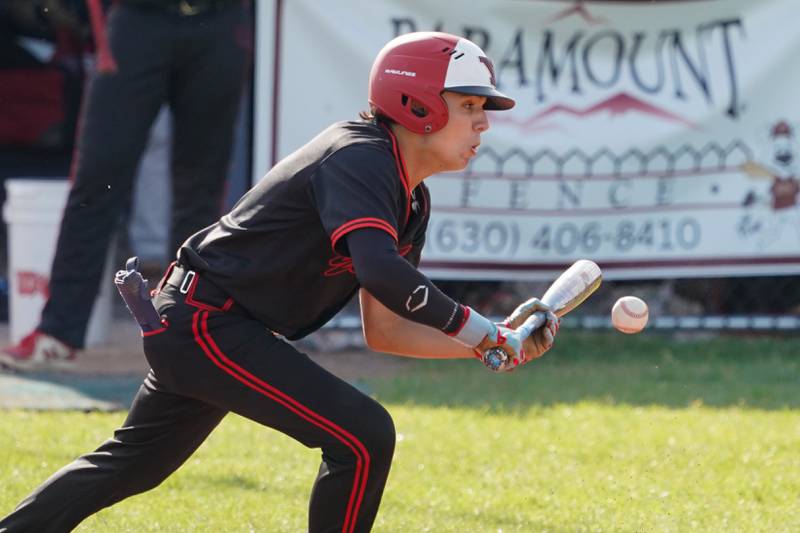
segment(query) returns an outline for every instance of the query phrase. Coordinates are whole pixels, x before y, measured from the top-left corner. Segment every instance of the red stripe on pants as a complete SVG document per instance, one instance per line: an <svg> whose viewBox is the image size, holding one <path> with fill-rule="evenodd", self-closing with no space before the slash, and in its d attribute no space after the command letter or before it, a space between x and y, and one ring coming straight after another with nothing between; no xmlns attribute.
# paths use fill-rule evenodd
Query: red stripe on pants
<svg viewBox="0 0 800 533"><path fill-rule="evenodd" d="M329 433L345 444L356 456L356 471L343 526L342 533L352 533L355 527L358 511L362 501L368 477L370 458L365 446L354 436L336 424L303 405L293 398L273 387L235 363L225 355L213 339L208 330L207 322L209 311L199 310L193 315L193 331L195 340L209 359L217 366L249 388L262 394L287 408L298 416Z"/></svg>

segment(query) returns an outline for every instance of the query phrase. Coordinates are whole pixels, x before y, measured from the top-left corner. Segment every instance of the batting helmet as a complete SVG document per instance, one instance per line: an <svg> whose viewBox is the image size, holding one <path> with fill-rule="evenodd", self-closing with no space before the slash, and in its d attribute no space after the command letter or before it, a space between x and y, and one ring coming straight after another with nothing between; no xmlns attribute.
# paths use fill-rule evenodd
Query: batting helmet
<svg viewBox="0 0 800 533"><path fill-rule="evenodd" d="M386 44L377 56L372 66L369 83L369 102L378 113L388 117L415 133L429 133L439 130L448 123L448 107L441 95L444 90L487 97L484 110L503 110L513 108L515 101L497 90L493 64L479 47L469 40L442 32L414 32L397 37ZM422 104L422 108L412 103Z"/></svg>

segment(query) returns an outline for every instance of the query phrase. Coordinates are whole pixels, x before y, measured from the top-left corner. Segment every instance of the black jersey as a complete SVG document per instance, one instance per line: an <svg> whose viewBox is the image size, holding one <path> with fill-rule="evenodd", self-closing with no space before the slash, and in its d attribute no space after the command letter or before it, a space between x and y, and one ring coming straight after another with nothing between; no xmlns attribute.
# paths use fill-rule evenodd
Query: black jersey
<svg viewBox="0 0 800 533"><path fill-rule="evenodd" d="M347 233L363 227L377 228L390 234L398 244L398 250L414 267L418 265L430 212L430 200L427 187L421 183L412 192L395 137L386 126L365 122L340 122L331 126L307 144L281 161L218 222L190 237L182 247L181 260L223 289L248 312L272 330L290 339L297 339L321 327L347 303L359 287L344 239Z"/></svg>

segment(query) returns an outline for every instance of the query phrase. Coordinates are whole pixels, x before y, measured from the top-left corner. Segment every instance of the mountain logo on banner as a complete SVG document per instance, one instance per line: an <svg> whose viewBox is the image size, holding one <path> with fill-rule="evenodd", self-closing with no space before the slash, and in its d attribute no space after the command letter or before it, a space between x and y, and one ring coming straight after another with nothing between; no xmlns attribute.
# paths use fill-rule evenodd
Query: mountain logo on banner
<svg viewBox="0 0 800 533"><path fill-rule="evenodd" d="M583 119L598 114L607 114L613 117L634 114L652 117L659 120L676 123L692 128L696 127L694 123L676 114L623 92L621 92L586 108L582 109L559 103L554 104L527 119L520 121L511 119L503 122L512 122L523 129L546 129L555 128L569 118Z"/></svg>
<svg viewBox="0 0 800 533"><path fill-rule="evenodd" d="M575 4L561 11L547 20L548 23L552 23L570 17L568 16L576 15L581 17L587 24L602 24L608 21L604 18L595 16L590 13L583 0L577 0Z"/></svg>

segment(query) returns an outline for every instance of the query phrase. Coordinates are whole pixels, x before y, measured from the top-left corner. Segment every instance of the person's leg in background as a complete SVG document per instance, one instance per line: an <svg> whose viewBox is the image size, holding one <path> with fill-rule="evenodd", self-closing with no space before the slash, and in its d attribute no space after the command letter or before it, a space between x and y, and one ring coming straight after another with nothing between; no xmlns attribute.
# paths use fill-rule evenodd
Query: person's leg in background
<svg viewBox="0 0 800 533"><path fill-rule="evenodd" d="M172 255L191 234L217 220L221 214L225 182L228 172L236 121L246 73L250 60L250 13L237 4L222 10L200 14L180 20L176 34L179 41L175 71L172 76L169 99L173 117L173 153L172 157L173 189L173 211L168 253Z"/></svg>
<svg viewBox="0 0 800 533"><path fill-rule="evenodd" d="M120 214L130 200L133 178L151 126L162 103L166 99L171 34L160 13L117 5L109 12L108 25L110 46L118 67L115 73L96 73L88 86L78 132L78 142L72 164L72 186L62 220L50 277L50 296L43 310L39 328L16 346L7 348L2 353L3 363L22 369L55 364L55 360L72 358L72 348L83 348L87 325L98 290L108 248L119 222Z"/></svg>
<svg viewBox="0 0 800 533"><path fill-rule="evenodd" d="M90 86L73 168L74 178L61 226L50 282L50 297L44 309L40 329L76 347L82 347L92 303L96 296L107 250L122 211L130 200L134 175L152 124L165 98L169 61L169 36L158 12L150 11L142 12L125 6L112 8L109 19L109 34L111 49L118 66L117 73L95 75Z"/></svg>

